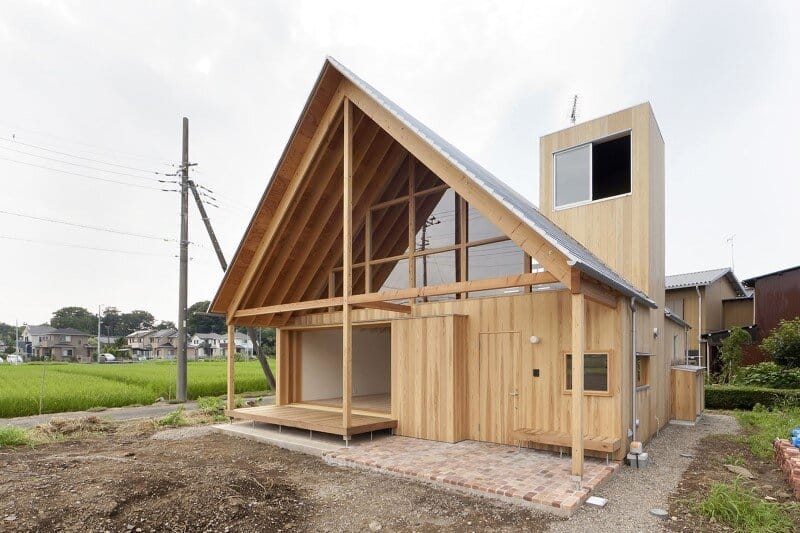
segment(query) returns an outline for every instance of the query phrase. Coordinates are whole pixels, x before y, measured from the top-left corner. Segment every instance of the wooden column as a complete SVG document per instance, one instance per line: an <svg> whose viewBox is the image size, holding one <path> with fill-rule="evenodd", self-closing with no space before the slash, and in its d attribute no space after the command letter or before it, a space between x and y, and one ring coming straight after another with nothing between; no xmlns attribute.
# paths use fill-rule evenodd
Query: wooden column
<svg viewBox="0 0 800 533"><path fill-rule="evenodd" d="M342 405L343 427L348 428L351 424L352 394L352 323L350 299L352 295L352 161L353 154L352 137L352 111L349 99L344 99L344 144L343 167L343 308L342 313L343 335L342 356L343 360L342 371ZM366 235L366 239L372 236Z"/></svg>
<svg viewBox="0 0 800 533"><path fill-rule="evenodd" d="M232 411L235 407L235 382L234 378L235 366L235 327L233 323L228 323L228 342L227 365L227 409Z"/></svg>
<svg viewBox="0 0 800 533"><path fill-rule="evenodd" d="M414 194L416 190L415 183L415 161L413 155L409 152L407 166L408 190L408 271L409 287L412 288L416 287L416 261L415 257L416 235L416 200ZM416 302L416 298L409 298L409 304L412 309L412 314Z"/></svg>
<svg viewBox="0 0 800 533"><path fill-rule="evenodd" d="M583 429L584 365L585 337L585 302L583 293L571 294L572 336L572 416L571 421L572 443L572 476L581 477L583 472L584 449L583 442Z"/></svg>

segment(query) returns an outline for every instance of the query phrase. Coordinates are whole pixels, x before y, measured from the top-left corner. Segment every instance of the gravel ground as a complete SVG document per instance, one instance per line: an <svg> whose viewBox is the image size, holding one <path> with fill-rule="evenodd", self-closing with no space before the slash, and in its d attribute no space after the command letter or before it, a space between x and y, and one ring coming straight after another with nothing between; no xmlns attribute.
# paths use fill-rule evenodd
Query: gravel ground
<svg viewBox="0 0 800 533"><path fill-rule="evenodd" d="M668 497L676 488L685 470L692 463L692 458L681 457L680 453L700 454L696 448L703 437L714 434L733 434L739 432L739 425L732 416L706 413L696 427L668 425L646 446L645 451L649 453L651 461L647 468L640 471L623 465L613 478L592 494L609 499L605 508L599 509L584 504L568 521L551 523L549 531L561 532L590 531L601 533L606 532L648 532L664 530L662 519L656 518L649 513L651 508L669 509Z"/></svg>

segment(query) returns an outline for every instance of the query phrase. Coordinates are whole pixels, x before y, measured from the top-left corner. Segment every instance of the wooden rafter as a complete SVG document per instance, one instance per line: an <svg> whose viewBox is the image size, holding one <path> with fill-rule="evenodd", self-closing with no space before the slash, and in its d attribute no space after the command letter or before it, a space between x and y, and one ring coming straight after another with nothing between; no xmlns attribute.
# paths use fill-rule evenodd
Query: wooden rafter
<svg viewBox="0 0 800 533"><path fill-rule="evenodd" d="M252 282L255 275L258 270L266 250L282 227L287 212L295 201L296 195L303 182L303 178L311 165L314 157L321 144L325 140L329 127L334 120L343 100L342 85L334 94L320 121L304 154L282 197L280 202L269 222L268 226L236 290L228 308L229 313L238 309L245 292Z"/></svg>

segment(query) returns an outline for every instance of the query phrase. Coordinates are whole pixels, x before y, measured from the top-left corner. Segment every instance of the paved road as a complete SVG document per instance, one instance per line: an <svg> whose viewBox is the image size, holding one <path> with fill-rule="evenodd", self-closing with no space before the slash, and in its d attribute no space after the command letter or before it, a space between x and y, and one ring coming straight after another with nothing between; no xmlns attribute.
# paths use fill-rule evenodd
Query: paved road
<svg viewBox="0 0 800 533"><path fill-rule="evenodd" d="M159 403L147 406L111 408L97 412L84 411L76 412L54 413L24 417L10 418L0 418L0 426L9 425L28 428L47 423L52 418L80 418L88 416L96 416L120 421L159 417L163 416L177 409L180 404ZM192 410L197 408L197 402L188 402L183 405L185 409ZM267 405L273 403L275 397L267 396L263 398L262 404Z"/></svg>

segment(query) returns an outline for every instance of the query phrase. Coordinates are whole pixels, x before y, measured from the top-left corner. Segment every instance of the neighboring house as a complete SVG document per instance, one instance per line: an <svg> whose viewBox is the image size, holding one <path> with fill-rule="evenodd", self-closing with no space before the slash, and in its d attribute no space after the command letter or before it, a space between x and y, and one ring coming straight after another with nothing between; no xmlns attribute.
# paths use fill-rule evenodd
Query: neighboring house
<svg viewBox="0 0 800 533"><path fill-rule="evenodd" d="M170 328L156 331L151 334L151 352L154 359L164 359L171 360L175 359L178 335L177 330Z"/></svg>
<svg viewBox="0 0 800 533"><path fill-rule="evenodd" d="M232 343L237 324L277 327L276 405L234 409L234 374L229 372L228 414L234 417L337 434L345 437L392 427L397 435L450 442L467 439L508 444L528 443L547 449L572 448L572 475L582 476L584 453L624 457L631 441L648 441L673 415L671 364L680 358L671 344L687 327L666 318L664 279L665 182L663 140L650 105L646 103L545 136L540 141L540 209L337 62L328 58L208 311L225 315Z"/></svg>
<svg viewBox="0 0 800 533"><path fill-rule="evenodd" d="M227 353L228 340L226 336L215 333L197 333L190 338L189 346L195 349L199 357L225 357ZM253 355L253 344L248 335L237 331L235 340L236 348L236 353L241 353L249 355Z"/></svg>
<svg viewBox="0 0 800 533"><path fill-rule="evenodd" d="M749 292L738 279L729 267L710 270L666 276L665 284L666 292L666 306L690 325L693 331L689 339L688 348L691 360L713 369L716 365L716 350L714 346L709 352L706 340L701 337L705 334L725 329L733 325L742 326L751 325L752 312L741 311L742 307L752 306L752 300L749 296ZM746 319L740 323L735 323L742 319Z"/></svg>
<svg viewBox="0 0 800 533"><path fill-rule="evenodd" d="M20 343L24 348L25 353L27 353L29 357L34 357L38 347L44 340L47 334L48 333L56 329L48 325L25 325L20 336Z"/></svg>
<svg viewBox="0 0 800 533"><path fill-rule="evenodd" d="M758 349L757 344L771 333L779 324L781 320L790 320L800 317L800 265L747 279L742 283L754 291L754 298L753 323L755 327L751 333L755 346L746 352L745 363L749 364L769 359L769 356Z"/></svg>
<svg viewBox="0 0 800 533"><path fill-rule="evenodd" d="M34 349L32 354L33 358L42 358L57 361L91 362L94 348L89 342L92 335L73 328L67 328L57 329L51 328L48 332L42 335L37 335L38 344Z"/></svg>
<svg viewBox="0 0 800 533"><path fill-rule="evenodd" d="M132 357L135 359L142 357L148 358L148 359L152 357L153 334L156 333L156 330L138 330L126 336L126 343L127 347L131 352Z"/></svg>

